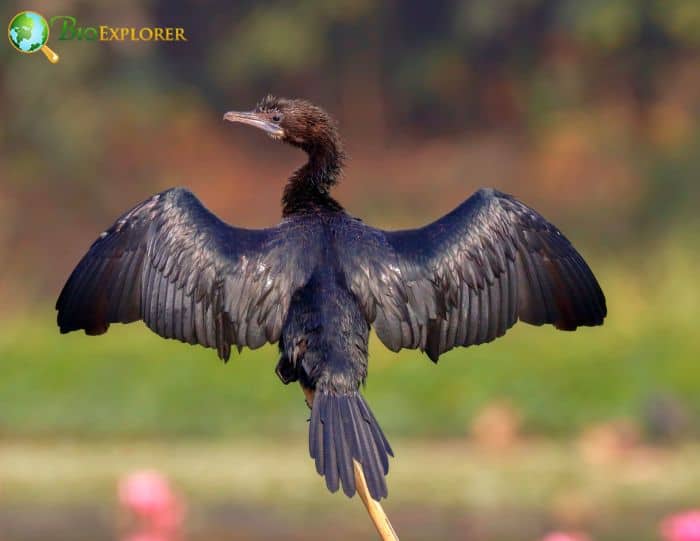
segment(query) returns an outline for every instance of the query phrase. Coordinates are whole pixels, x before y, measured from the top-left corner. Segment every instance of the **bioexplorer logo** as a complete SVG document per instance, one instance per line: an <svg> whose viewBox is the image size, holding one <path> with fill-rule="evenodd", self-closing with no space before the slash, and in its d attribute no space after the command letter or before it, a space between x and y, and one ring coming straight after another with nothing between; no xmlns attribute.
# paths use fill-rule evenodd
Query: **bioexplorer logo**
<svg viewBox="0 0 700 541"><path fill-rule="evenodd" d="M41 50L52 63L57 63L59 59L58 55L46 45L51 31L58 32L58 40L64 41L69 40L108 42L109 41L124 41L147 42L155 41L170 42L177 42L188 41L183 27L160 27L156 26L132 27L116 27L108 25L86 26L80 26L75 17L64 15L52 16L49 24L44 17L34 11L23 11L13 17L8 27L8 38L13 47L22 53L30 54Z"/></svg>

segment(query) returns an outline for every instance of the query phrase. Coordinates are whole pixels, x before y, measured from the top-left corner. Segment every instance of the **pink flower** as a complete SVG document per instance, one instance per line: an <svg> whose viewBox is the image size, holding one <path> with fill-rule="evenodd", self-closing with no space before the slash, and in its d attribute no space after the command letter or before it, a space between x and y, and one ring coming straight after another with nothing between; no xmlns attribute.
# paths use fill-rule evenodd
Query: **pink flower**
<svg viewBox="0 0 700 541"><path fill-rule="evenodd" d="M700 541L700 510L693 510L672 515L663 520L661 527L661 535L667 541Z"/></svg>
<svg viewBox="0 0 700 541"><path fill-rule="evenodd" d="M590 537L583 533L577 532L551 532L541 539L544 541L591 541Z"/></svg>
<svg viewBox="0 0 700 541"><path fill-rule="evenodd" d="M122 538L122 541L172 541L173 539L170 535L166 534L155 533L147 532L138 532L140 533L133 534L126 537Z"/></svg>
<svg viewBox="0 0 700 541"><path fill-rule="evenodd" d="M184 517L184 510L181 501L172 490L166 478L158 472L150 470L145 470L130 473L119 482L119 500L123 508L132 514L149 528L158 532L173 531L179 528Z"/></svg>

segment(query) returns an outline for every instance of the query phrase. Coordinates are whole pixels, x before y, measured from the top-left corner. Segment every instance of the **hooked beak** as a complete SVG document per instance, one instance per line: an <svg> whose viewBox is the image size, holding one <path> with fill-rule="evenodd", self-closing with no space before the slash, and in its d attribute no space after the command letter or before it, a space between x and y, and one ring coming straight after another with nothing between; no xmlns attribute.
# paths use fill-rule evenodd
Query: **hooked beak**
<svg viewBox="0 0 700 541"><path fill-rule="evenodd" d="M232 111L225 113L223 118L228 121L233 122L237 122L247 124L255 127L261 129L273 137L278 138L284 136L284 130L277 124L268 120L255 112L243 112Z"/></svg>

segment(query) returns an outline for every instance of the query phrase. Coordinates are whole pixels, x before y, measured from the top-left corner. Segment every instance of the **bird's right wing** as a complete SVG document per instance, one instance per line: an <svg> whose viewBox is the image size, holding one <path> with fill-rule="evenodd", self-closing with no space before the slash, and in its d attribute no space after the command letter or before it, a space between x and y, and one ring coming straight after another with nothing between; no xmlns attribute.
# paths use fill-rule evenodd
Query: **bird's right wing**
<svg viewBox="0 0 700 541"><path fill-rule="evenodd" d="M343 240L347 252L341 256L346 281L382 342L394 352L402 348L417 348L426 352L436 362L440 354L457 346L466 346L488 342L502 335L520 319L535 325L550 323L560 329L572 330L579 326L601 325L606 314L605 298L595 277L581 256L559 230L535 211L513 197L493 190L485 189L479 191L451 212L423 228L400 231L381 231L357 222Z"/></svg>
<svg viewBox="0 0 700 541"><path fill-rule="evenodd" d="M314 248L299 241L304 232L287 221L274 228L258 230L241 229L227 225L206 209L194 195L185 189L175 188L153 196L126 213L96 240L70 276L57 301L58 324L63 333L83 328L87 334L103 334L112 322L125 323L141 319L155 332L162 336L217 349L219 357L229 359L231 345L254 347L278 340L293 293L308 281L314 256Z"/></svg>

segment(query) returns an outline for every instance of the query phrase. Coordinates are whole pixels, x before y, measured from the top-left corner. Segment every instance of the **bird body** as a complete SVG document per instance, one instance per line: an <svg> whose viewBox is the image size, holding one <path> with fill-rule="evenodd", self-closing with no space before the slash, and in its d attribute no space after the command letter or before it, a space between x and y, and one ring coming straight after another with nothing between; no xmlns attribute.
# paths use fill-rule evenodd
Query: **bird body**
<svg viewBox="0 0 700 541"><path fill-rule="evenodd" d="M369 333L369 326L347 285L339 254L343 247L336 232L351 221L346 215L328 213L309 218L311 237L316 245L308 251L318 258L312 265L313 270L309 281L293 295L280 343L280 372L287 375L286 382L300 379L306 388L315 388L319 385L326 389L345 393L355 391L359 383L365 380L367 373L367 344Z"/></svg>
<svg viewBox="0 0 700 541"><path fill-rule="evenodd" d="M388 495L385 479L392 449L359 390L368 374L368 339L371 325L383 343L394 352L406 347L425 351L434 362L449 349L488 342L504 334L518 319L537 325L550 323L563 330L601 324L606 314L605 298L589 267L559 230L530 208L513 197L488 188L479 191L447 215L422 228L391 232L373 228L346 213L328 193L341 171L344 156L335 125L325 112L307 102L268 97L252 112L226 114L227 119L252 125L307 152L309 161L292 175L283 195L283 220L278 226L257 230L229 226L212 214L188 191L179 187L153 196L125 214L98 238L70 276L57 301L60 332L84 329L87 334L104 334L112 321L125 323L141 319L159 335L213 348L227 361L232 346L257 348L267 342L279 342L280 356L276 371L283 383L300 381L312 411L309 430L309 451L331 492L341 487L349 497L356 493L353 460L362 465L371 496L377 500Z"/></svg>

